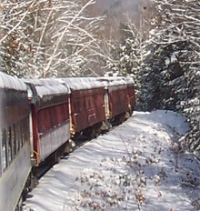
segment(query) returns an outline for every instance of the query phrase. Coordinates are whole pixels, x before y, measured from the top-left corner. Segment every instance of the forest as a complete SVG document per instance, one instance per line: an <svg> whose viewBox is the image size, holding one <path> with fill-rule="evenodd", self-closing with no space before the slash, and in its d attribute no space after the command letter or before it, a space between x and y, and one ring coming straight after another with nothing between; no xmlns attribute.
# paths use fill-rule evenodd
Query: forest
<svg viewBox="0 0 200 211"><path fill-rule="evenodd" d="M108 12L101 14L97 11L90 9L95 5L95 0L25 0L0 0L0 65L1 71L22 78L34 78L80 76L127 76L134 77L138 101L136 110L149 111L159 109L177 111L185 116L191 127L187 134L179 140L180 151L190 150L200 159L200 107L199 84L200 72L199 68L200 62L200 2L193 0L152 0L148 7L140 5L140 15L136 22L126 14L124 19L113 26Z"/></svg>

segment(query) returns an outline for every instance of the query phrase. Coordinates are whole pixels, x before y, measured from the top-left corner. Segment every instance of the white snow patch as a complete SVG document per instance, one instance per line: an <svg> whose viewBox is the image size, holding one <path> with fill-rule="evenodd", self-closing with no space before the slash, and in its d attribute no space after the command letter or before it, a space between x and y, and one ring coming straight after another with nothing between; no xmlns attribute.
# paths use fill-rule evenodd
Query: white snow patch
<svg viewBox="0 0 200 211"><path fill-rule="evenodd" d="M154 111L152 112L136 112L124 123L108 133L92 140L73 152L69 157L62 160L59 164L54 166L39 182L39 184L29 195L24 207L24 211L31 209L35 211L50 211L101 210L118 211L122 210L167 211L197 210L194 206L198 207L200 179L197 175L200 175L200 169L198 163L192 155L188 154L181 154L175 153L178 149L175 141L188 130L188 126L183 117L176 113L168 111Z"/></svg>

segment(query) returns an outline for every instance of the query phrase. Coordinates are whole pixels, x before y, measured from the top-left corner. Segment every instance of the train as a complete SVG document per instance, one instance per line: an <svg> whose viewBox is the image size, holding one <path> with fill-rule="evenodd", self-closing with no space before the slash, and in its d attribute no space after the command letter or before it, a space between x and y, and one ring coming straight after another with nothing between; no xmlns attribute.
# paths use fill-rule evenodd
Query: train
<svg viewBox="0 0 200 211"><path fill-rule="evenodd" d="M39 168L44 162L59 162L60 157L65 153L70 151L73 143L78 141L85 137L90 139L108 131L115 125L121 123L130 117L135 108L136 100L134 82L131 78L121 77L86 77L31 79L20 79L0 72L0 210L12 211L21 209L21 205L25 194L30 188L34 179L35 170Z"/></svg>

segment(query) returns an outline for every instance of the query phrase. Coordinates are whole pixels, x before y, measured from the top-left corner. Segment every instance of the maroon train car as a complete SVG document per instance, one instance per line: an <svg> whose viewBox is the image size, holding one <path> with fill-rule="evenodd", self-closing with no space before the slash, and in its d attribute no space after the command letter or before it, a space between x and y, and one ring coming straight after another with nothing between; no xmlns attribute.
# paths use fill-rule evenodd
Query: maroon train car
<svg viewBox="0 0 200 211"><path fill-rule="evenodd" d="M69 105L69 89L64 85L58 81L54 79L42 79L38 80L30 80L25 83L28 83L30 87L29 93L29 97L31 105L32 115L32 131L33 135L32 146L32 158L35 162L36 167L43 161L56 151L56 153L60 152L60 154L63 153L58 150L59 148L64 149L63 145L67 144L70 137L70 128Z"/></svg>
<svg viewBox="0 0 200 211"><path fill-rule="evenodd" d="M93 78L87 77L89 78L68 78L62 79L65 83L70 88L71 92L70 100L71 112L71 131L72 135L79 134L85 130L86 128L88 133L87 135L89 135L89 133L98 133L98 129L100 132L102 125L102 121L106 120L105 107L104 99L105 91L105 83L100 82Z"/></svg>
<svg viewBox="0 0 200 211"><path fill-rule="evenodd" d="M118 123L122 122L130 116L130 107L134 107L134 103L132 100L132 106L130 103L129 93L134 92L134 90L131 90L131 88L135 89L134 88L130 83L130 90L129 90L127 82L124 77L104 77L99 80L104 81L108 82L107 83L108 106L109 110L109 120L112 125L118 124Z"/></svg>

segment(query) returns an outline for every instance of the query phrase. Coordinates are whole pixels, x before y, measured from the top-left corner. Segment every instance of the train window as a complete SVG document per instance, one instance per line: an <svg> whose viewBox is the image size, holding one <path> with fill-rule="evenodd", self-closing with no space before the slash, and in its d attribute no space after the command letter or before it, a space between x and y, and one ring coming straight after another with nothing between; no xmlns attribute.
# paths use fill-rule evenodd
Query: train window
<svg viewBox="0 0 200 211"><path fill-rule="evenodd" d="M12 135L12 131L10 126L9 129L7 133L8 147L8 154L9 164L11 164L13 157L13 150Z"/></svg>
<svg viewBox="0 0 200 211"><path fill-rule="evenodd" d="M11 131L12 143L14 156L18 153L23 146L28 136L27 137L27 133L28 133L30 132L26 129L27 123L27 118L21 120L16 124L15 124Z"/></svg>
<svg viewBox="0 0 200 211"><path fill-rule="evenodd" d="M20 151L21 145L22 133L21 124L21 120L18 124L18 151Z"/></svg>
<svg viewBox="0 0 200 211"><path fill-rule="evenodd" d="M42 111L41 109L38 113L38 129L40 133L44 132L48 126L49 122L49 119L48 110L44 109ZM45 123L44 121L45 119Z"/></svg>
<svg viewBox="0 0 200 211"><path fill-rule="evenodd" d="M16 148L16 140L15 142L16 138L15 129L15 125L14 125L10 128L10 132L11 144L11 154L12 160L15 158L17 153Z"/></svg>
<svg viewBox="0 0 200 211"><path fill-rule="evenodd" d="M15 126L15 143L16 141L15 145L16 149L16 153L18 153L20 150L20 135L21 137L20 128L20 122L18 122Z"/></svg>
<svg viewBox="0 0 200 211"><path fill-rule="evenodd" d="M66 104L61 104L59 105L43 109L38 112L38 129L39 133L43 133L48 131L49 130L50 130L66 121L68 118L69 120L69 114L68 105ZM28 137L28 134L27 135Z"/></svg>
<svg viewBox="0 0 200 211"><path fill-rule="evenodd" d="M46 108L39 111L38 114L38 129L39 133L42 133L46 132L58 124L57 122L58 122L56 115L56 108L54 107L49 107L51 108Z"/></svg>
<svg viewBox="0 0 200 211"><path fill-rule="evenodd" d="M15 153L17 154L19 151L19 133L18 131L19 129L18 130L19 126L18 125L20 124L15 124L14 129L15 127L15 132L14 130L15 136Z"/></svg>
<svg viewBox="0 0 200 211"><path fill-rule="evenodd" d="M12 140L13 150L12 148L13 156L13 160L15 158L18 152L17 150L16 135L16 124L14 124L12 128L11 135L12 133Z"/></svg>
<svg viewBox="0 0 200 211"><path fill-rule="evenodd" d="M18 136L17 134L18 140L18 148L19 152L22 146L22 122L20 122L22 121L18 122L18 131L17 129Z"/></svg>
<svg viewBox="0 0 200 211"><path fill-rule="evenodd" d="M8 159L8 153L7 155L8 148L7 141L6 130L3 130L2 139L2 163L3 171L5 171L5 170L8 166L8 162L9 164Z"/></svg>
<svg viewBox="0 0 200 211"><path fill-rule="evenodd" d="M68 110L66 105L64 104L60 104L62 105L56 106L55 110L56 108L57 123L59 125L66 121L67 118L68 120L68 113L67 109Z"/></svg>
<svg viewBox="0 0 200 211"><path fill-rule="evenodd" d="M51 119L49 115L48 109L42 109L44 110L40 110L38 113L38 130L41 134L42 133L48 130L50 126L50 123Z"/></svg>
<svg viewBox="0 0 200 211"><path fill-rule="evenodd" d="M13 146L14 155L16 158L16 156L18 152L18 148L17 147L18 143L17 142L16 129L16 124L14 124L13 127L13 136L14 140L13 138L14 141Z"/></svg>

